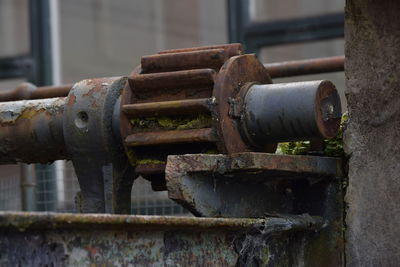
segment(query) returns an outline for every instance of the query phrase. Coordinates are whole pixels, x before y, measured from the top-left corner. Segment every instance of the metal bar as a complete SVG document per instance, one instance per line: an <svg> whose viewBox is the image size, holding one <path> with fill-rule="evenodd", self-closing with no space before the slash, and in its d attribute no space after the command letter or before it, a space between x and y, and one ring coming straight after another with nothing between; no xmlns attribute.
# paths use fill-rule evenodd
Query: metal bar
<svg viewBox="0 0 400 267"><path fill-rule="evenodd" d="M125 140L125 144L128 146L147 146L167 144L178 144L198 142L216 142L216 137L211 128L201 128L203 129L181 130L166 131L152 132L144 132L132 134L128 136Z"/></svg>
<svg viewBox="0 0 400 267"><path fill-rule="evenodd" d="M341 12L336 14L328 14L317 16L297 19L292 19L284 21L259 22L246 25L244 35L247 53L251 52L255 52L261 47L285 44L327 39L340 38L344 36L344 16Z"/></svg>
<svg viewBox="0 0 400 267"><path fill-rule="evenodd" d="M213 69L198 69L194 70L189 70L169 72L146 74L137 75L129 79L130 86L136 90L144 90L161 89L192 88L205 87L212 86L214 82L215 72Z"/></svg>
<svg viewBox="0 0 400 267"><path fill-rule="evenodd" d="M202 99L197 99L179 100L171 101L155 102L134 104L124 105L122 108L124 113L128 115L137 117L138 116L151 116L168 115L191 114L196 114L209 112L209 98L200 98Z"/></svg>
<svg viewBox="0 0 400 267"><path fill-rule="evenodd" d="M4 91L0 91L0 102L13 101L24 100L35 99L39 99L59 97L66 97L71 89L73 85L72 84L56 86L52 86L40 87L36 88L33 84L27 83L23 83L16 88L12 90Z"/></svg>
<svg viewBox="0 0 400 267"><path fill-rule="evenodd" d="M279 78L295 76L304 75L344 71L344 66L345 56L336 56L334 57L319 58L313 59L301 60L281 62L264 64L271 78Z"/></svg>
<svg viewBox="0 0 400 267"><path fill-rule="evenodd" d="M53 229L57 228L82 229L104 228L121 230L122 228L135 229L135 230L152 229L158 230L165 229L187 229L200 231L205 229L224 230L243 230L249 227L260 225L270 219L244 219L208 218L184 217L160 216L109 215L105 214L85 214L51 213L45 213L37 212L33 213L27 212L0 212L0 228L7 228L14 227L18 229Z"/></svg>
<svg viewBox="0 0 400 267"><path fill-rule="evenodd" d="M242 43L245 47L247 53L257 53L260 48L267 46L326 39L341 38L344 36L344 13L326 14L312 17L289 19L284 21L252 22L250 16L248 0L228 0L228 19L229 41Z"/></svg>
<svg viewBox="0 0 400 267"><path fill-rule="evenodd" d="M50 23L50 15L49 0L30 0L30 26L31 48L31 55L33 60L33 64L29 81L33 83L37 86L49 85L52 84L52 55Z"/></svg>
<svg viewBox="0 0 400 267"><path fill-rule="evenodd" d="M40 99L47 98L62 97L66 97L71 89L73 85L72 84L68 84L66 85L40 87L36 89L38 90L33 91L30 99Z"/></svg>
<svg viewBox="0 0 400 267"><path fill-rule="evenodd" d="M247 44L243 42L244 40L245 25L249 24L250 19L249 4L249 0L227 0L228 8L227 7L228 14L228 22L229 42L236 42L244 44L246 46Z"/></svg>
<svg viewBox="0 0 400 267"><path fill-rule="evenodd" d="M294 19L287 21L277 21L261 23L252 23L247 25L244 40L247 53L258 53L258 50L262 47L285 44L307 42L319 40L338 38L342 38L344 35L344 26L343 24L344 18L343 14L332 14L328 15L298 19Z"/></svg>
<svg viewBox="0 0 400 267"><path fill-rule="evenodd" d="M143 72L148 73L160 72L173 71L192 69L212 68L219 69L229 57L227 52L223 49L210 49L208 50L203 50L186 52L165 54L159 54L147 56L142 57L141 61L141 65Z"/></svg>

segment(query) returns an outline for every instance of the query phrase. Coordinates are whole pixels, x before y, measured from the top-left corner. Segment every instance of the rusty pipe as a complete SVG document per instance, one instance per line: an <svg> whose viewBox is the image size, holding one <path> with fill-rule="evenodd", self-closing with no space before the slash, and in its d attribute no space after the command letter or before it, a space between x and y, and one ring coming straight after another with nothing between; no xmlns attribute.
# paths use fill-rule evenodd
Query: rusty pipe
<svg viewBox="0 0 400 267"><path fill-rule="evenodd" d="M36 100L28 100L5 102L0 103L0 164L21 162L28 163L47 163L59 159L67 159L68 155L65 148L63 132L63 112L66 101L66 97L61 98L52 98Z"/></svg>
<svg viewBox="0 0 400 267"><path fill-rule="evenodd" d="M345 56L336 56L334 57L329 57L312 59L291 61L272 63L264 64L264 66L267 70L271 78L279 78L295 76L314 74L342 71L344 70L344 66Z"/></svg>
<svg viewBox="0 0 400 267"><path fill-rule="evenodd" d="M32 99L39 99L59 97L66 97L71 89L73 85L69 84L57 86L53 86L37 87L30 83L24 83L21 84L13 90L5 91L0 91L0 102L11 101L25 100Z"/></svg>

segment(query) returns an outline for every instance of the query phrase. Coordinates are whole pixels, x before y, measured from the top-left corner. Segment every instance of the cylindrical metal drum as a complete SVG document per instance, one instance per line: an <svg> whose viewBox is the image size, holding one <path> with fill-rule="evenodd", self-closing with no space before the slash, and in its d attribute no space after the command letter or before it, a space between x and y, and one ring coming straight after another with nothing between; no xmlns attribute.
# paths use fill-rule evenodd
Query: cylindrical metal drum
<svg viewBox="0 0 400 267"><path fill-rule="evenodd" d="M331 138L336 135L340 124L341 114L341 105L339 96L335 87L330 81L309 81L307 82L301 82L274 84L255 84L248 87L247 92L244 97L244 110L241 122L241 130L243 137L249 141L254 147L258 147L263 144L278 142L302 140L309 140L315 138Z"/></svg>

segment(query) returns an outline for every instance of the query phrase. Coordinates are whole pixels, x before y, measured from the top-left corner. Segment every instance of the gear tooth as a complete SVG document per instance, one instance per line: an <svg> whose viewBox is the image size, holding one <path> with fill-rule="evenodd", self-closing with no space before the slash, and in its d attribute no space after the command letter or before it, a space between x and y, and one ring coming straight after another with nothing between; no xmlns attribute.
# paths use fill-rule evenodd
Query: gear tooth
<svg viewBox="0 0 400 267"><path fill-rule="evenodd" d="M217 70L220 68L229 57L227 52L223 49L210 49L206 50L203 50L184 52L161 54L159 54L148 56L142 57L141 62L143 73L169 72L174 71L195 69L210 68Z"/></svg>
<svg viewBox="0 0 400 267"><path fill-rule="evenodd" d="M136 90L142 91L143 90L152 90L161 88L165 89L209 87L213 85L214 82L215 72L213 69L199 69L195 70L187 70L171 72L166 72L156 73L137 75L129 78L129 82L130 86Z"/></svg>
<svg viewBox="0 0 400 267"><path fill-rule="evenodd" d="M134 117L157 116L161 114L165 116L168 115L191 114L193 115L210 112L210 107L209 103L213 100L206 98L202 98L198 99L180 100L158 102L142 103L123 105L121 110L130 117Z"/></svg>
<svg viewBox="0 0 400 267"><path fill-rule="evenodd" d="M216 136L212 128L200 128L202 129L179 130L166 131L146 132L134 133L126 137L125 144L132 147L149 146L153 146L171 144L184 144L198 142L204 143L205 142L216 142Z"/></svg>

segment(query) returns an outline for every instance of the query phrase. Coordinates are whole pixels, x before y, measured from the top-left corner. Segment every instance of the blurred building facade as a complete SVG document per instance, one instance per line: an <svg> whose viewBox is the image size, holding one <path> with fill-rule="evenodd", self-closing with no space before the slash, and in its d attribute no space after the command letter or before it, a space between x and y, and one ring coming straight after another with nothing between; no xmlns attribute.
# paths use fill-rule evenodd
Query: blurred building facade
<svg viewBox="0 0 400 267"><path fill-rule="evenodd" d="M225 0L122 0L118 1L108 0L58 0L59 29L60 73L62 83L73 83L85 78L128 75L140 62L141 56L155 53L163 49L167 49L226 43L228 39L227 20L227 6ZM0 0L0 56L10 56L29 51L28 0ZM250 0L250 15L255 21L281 19L340 11L344 10L344 1L340 0L315 1L311 0L286 1L272 0ZM37 186L37 210L74 211L74 196L79 189L73 168L68 161L56 174L57 180L54 188L46 188L46 179L55 179L54 174L40 173L44 178L40 180L43 184ZM270 62L327 56L344 55L344 41L339 39L312 43L297 44L264 48L260 51L259 58L264 62ZM140 179L135 182L132 192L132 213L137 214L181 214L186 212L167 198L166 192L153 192L148 182ZM17 165L0 166L0 210L21 210L20 195L19 169ZM330 79L336 83L340 92L344 89L344 73L306 76L294 79L281 79L274 82L295 80ZM0 81L0 91L14 88L21 80Z"/></svg>

